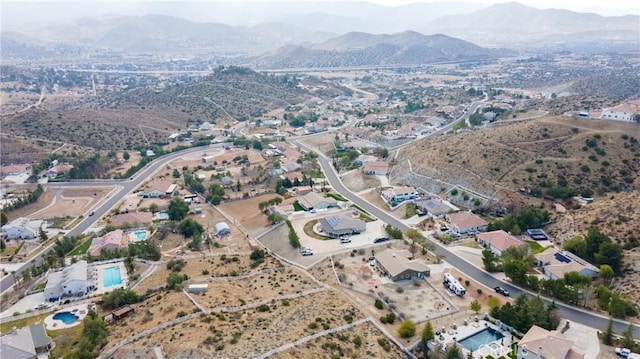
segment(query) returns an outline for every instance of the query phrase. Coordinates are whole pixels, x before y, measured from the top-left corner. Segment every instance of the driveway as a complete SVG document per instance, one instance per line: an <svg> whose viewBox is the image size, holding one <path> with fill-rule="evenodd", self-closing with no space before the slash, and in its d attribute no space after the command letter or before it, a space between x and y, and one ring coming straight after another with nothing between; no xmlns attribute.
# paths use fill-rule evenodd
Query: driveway
<svg viewBox="0 0 640 359"><path fill-rule="evenodd" d="M26 296L5 311L0 314L0 318L8 318L13 316L13 313L17 312L24 313L28 310L34 310L35 307L41 303L45 302L45 296L44 292L41 292Z"/></svg>

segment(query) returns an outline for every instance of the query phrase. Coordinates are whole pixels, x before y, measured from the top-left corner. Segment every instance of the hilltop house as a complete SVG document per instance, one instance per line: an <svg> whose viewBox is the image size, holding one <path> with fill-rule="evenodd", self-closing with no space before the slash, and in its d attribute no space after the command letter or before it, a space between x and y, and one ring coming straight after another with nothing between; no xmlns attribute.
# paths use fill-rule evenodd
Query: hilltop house
<svg viewBox="0 0 640 359"><path fill-rule="evenodd" d="M585 353L573 346L573 341L563 336L556 330L549 331L534 324L518 343L517 359L584 359Z"/></svg>
<svg viewBox="0 0 640 359"><path fill-rule="evenodd" d="M620 121L632 122L635 120L635 116L640 113L640 107L633 104L622 104L615 107L608 109L606 109L602 112L601 119L617 120Z"/></svg>
<svg viewBox="0 0 640 359"><path fill-rule="evenodd" d="M88 250L88 253L92 256L96 257L100 255L101 251L109 251L122 250L128 248L128 236L120 229L108 233L101 237L96 238L92 241L91 245Z"/></svg>
<svg viewBox="0 0 640 359"><path fill-rule="evenodd" d="M414 201L414 202L419 210L427 213L431 217L435 219L439 219L443 218L447 213L459 211L459 208L450 203L450 202L438 199L419 199Z"/></svg>
<svg viewBox="0 0 640 359"><path fill-rule="evenodd" d="M444 217L450 224L453 231L458 234L465 234L481 232L486 230L488 223L487 221L469 211L461 212L448 214Z"/></svg>
<svg viewBox="0 0 640 359"><path fill-rule="evenodd" d="M1 227L2 238L3 237L7 239L34 239L38 237L40 228L43 224L43 220L31 220L27 218L21 217L8 223Z"/></svg>
<svg viewBox="0 0 640 359"><path fill-rule="evenodd" d="M57 178L59 176L63 175L71 170L74 166L69 164L60 164L52 167L46 171L46 176L51 179Z"/></svg>
<svg viewBox="0 0 640 359"><path fill-rule="evenodd" d="M551 279L556 279L563 278L566 273L574 271L582 275L589 276L593 278L597 277L600 269L570 252L564 251L560 251L554 248L548 248L548 249L540 253L534 255L538 266L542 268L543 273Z"/></svg>
<svg viewBox="0 0 640 359"><path fill-rule="evenodd" d="M318 221L322 228L324 233L335 238L345 235L358 234L364 232L366 229L366 223L362 220L353 218L345 215L335 216L320 218Z"/></svg>
<svg viewBox="0 0 640 359"><path fill-rule="evenodd" d="M419 260L414 259L414 255L409 250L399 250L392 248L388 248L374 255L376 265L393 281L405 280L414 278L424 278L430 275L430 269L426 264Z"/></svg>
<svg viewBox="0 0 640 359"><path fill-rule="evenodd" d="M417 198L418 193L414 187L404 186L402 187L389 188L381 192L382 198L388 203L394 202L399 203L409 200Z"/></svg>
<svg viewBox="0 0 640 359"><path fill-rule="evenodd" d="M479 244L486 248L487 248L497 255L500 256L505 249L512 247L521 247L525 246L525 243L508 233L503 230L490 231L492 232L479 233L476 237Z"/></svg>
<svg viewBox="0 0 640 359"><path fill-rule="evenodd" d="M44 325L43 323L18 329L14 329L10 332L0 337L0 358L24 359L49 358L48 352L51 350L53 342L46 332Z"/></svg>
<svg viewBox="0 0 640 359"><path fill-rule="evenodd" d="M16 176L29 173L32 167L31 164L14 164L16 165L12 165L4 166L0 167L0 177L12 176Z"/></svg>
<svg viewBox="0 0 640 359"><path fill-rule="evenodd" d="M364 165L363 169L363 173L369 175L387 175L389 170L389 164L388 162L380 161L372 161L374 162L369 162Z"/></svg>

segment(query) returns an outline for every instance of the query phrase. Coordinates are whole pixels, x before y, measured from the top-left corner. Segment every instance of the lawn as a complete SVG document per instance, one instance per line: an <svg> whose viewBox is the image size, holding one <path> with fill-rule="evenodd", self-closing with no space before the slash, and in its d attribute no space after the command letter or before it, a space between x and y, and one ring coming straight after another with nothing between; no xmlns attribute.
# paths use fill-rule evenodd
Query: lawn
<svg viewBox="0 0 640 359"><path fill-rule="evenodd" d="M338 201L345 202L349 201L348 200L339 194L333 193L327 193L326 195Z"/></svg>
<svg viewBox="0 0 640 359"><path fill-rule="evenodd" d="M296 202L293 202L294 211L304 211L304 208L300 205L298 201L294 201Z"/></svg>
<svg viewBox="0 0 640 359"><path fill-rule="evenodd" d="M349 207L355 208L360 211L360 212L364 214L368 214L369 213L357 205L355 204L353 204Z"/></svg>
<svg viewBox="0 0 640 359"><path fill-rule="evenodd" d="M538 242L534 241L526 241L526 242L533 253L533 254L537 254L542 252L545 248L541 246Z"/></svg>
<svg viewBox="0 0 640 359"><path fill-rule="evenodd" d="M0 325L0 333L7 333L12 330L13 327L20 328L36 324L38 322L43 322L41 321L51 313L47 313L43 314L11 321L4 321L4 319Z"/></svg>
<svg viewBox="0 0 640 359"><path fill-rule="evenodd" d="M34 287L33 290L34 291L44 290L44 289L46 286L47 282L43 282L39 284Z"/></svg>
<svg viewBox="0 0 640 359"><path fill-rule="evenodd" d="M327 240L332 239L331 237L323 236L322 236L318 234L313 231L313 227L319 222L317 220L313 220L311 221L306 223L303 228L306 235L310 237L322 240Z"/></svg>
<svg viewBox="0 0 640 359"><path fill-rule="evenodd" d="M86 254L87 251L91 245L92 239L93 238L88 238L88 239L78 246L72 250L69 254L69 256L73 256L82 255Z"/></svg>

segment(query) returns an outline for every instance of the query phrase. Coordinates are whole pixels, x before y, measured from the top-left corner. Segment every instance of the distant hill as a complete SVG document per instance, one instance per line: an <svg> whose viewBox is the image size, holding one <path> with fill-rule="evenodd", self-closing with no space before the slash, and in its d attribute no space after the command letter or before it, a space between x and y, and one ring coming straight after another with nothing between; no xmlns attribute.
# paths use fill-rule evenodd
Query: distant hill
<svg viewBox="0 0 640 359"><path fill-rule="evenodd" d="M166 15L146 15L144 16L110 16L80 19L63 24L56 24L30 30L25 34L41 40L43 46L50 45L81 46L90 48L114 50L130 53L169 53L192 54L215 52L219 54L232 53L243 53L256 54L275 49L286 44L297 44L323 41L336 35L297 27L289 24L275 23L263 24L251 27L235 27L219 23L198 23ZM10 44L21 44L16 32Z"/></svg>
<svg viewBox="0 0 640 359"><path fill-rule="evenodd" d="M353 32L328 40L323 43L309 47L289 45L253 60L256 67L268 69L281 68L348 67L361 66L406 65L442 62L488 59L511 55L510 51L483 48L466 41L439 34L427 36L413 31L406 31L401 33L386 35L378 35Z"/></svg>
<svg viewBox="0 0 640 359"><path fill-rule="evenodd" d="M557 47L563 44L586 43L601 41L622 42L631 44L635 42L636 50L640 35L640 16L634 15L607 17L591 13L580 13L567 10L555 9L538 9L512 2L493 5L469 14L445 16L435 20L422 27L420 31L427 33L434 32L439 32L458 37L485 46L532 47Z"/></svg>

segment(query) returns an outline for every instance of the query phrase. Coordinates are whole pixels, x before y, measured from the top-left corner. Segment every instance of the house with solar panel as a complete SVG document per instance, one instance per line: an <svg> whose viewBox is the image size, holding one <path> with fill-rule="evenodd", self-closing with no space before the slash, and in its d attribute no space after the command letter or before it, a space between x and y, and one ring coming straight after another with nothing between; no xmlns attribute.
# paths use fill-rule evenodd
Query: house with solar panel
<svg viewBox="0 0 640 359"><path fill-rule="evenodd" d="M364 221L345 215L339 215L337 216L332 216L318 219L318 222L321 226L324 234L334 238L338 238L342 236L363 233L366 229L366 224Z"/></svg>
<svg viewBox="0 0 640 359"><path fill-rule="evenodd" d="M562 251L555 248L548 248L548 249L535 255L537 263L545 275L552 279L556 279L563 278L566 273L574 271L582 275L589 276L593 278L597 277L599 272L599 268L587 262L583 259L568 251Z"/></svg>

